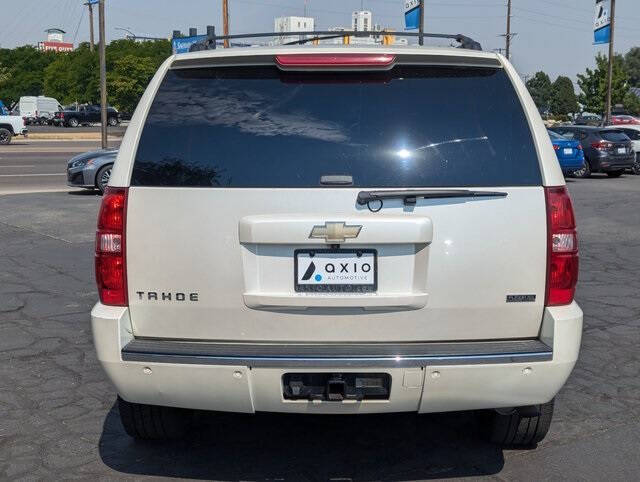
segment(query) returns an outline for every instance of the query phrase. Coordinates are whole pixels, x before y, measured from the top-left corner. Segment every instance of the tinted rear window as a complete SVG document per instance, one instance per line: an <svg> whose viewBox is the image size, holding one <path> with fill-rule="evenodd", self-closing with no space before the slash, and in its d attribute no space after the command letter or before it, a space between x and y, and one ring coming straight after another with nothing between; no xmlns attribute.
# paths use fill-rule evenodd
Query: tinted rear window
<svg viewBox="0 0 640 482"><path fill-rule="evenodd" d="M197 69L168 71L152 104L140 141L131 180L133 186L266 187L319 187L320 177L328 175L350 175L355 187L520 186L542 184L539 166L530 131L521 105L507 76L502 69L401 67L382 73L285 73L275 67Z"/></svg>
<svg viewBox="0 0 640 482"><path fill-rule="evenodd" d="M625 142L629 141L628 136L621 131L613 130L601 130L600 133L601 137L606 140L612 142Z"/></svg>

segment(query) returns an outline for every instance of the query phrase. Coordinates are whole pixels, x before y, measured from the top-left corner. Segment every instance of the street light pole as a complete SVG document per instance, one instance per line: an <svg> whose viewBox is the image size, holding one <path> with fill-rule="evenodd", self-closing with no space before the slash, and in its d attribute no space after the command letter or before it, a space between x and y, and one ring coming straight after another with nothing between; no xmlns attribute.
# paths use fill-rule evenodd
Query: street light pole
<svg viewBox="0 0 640 482"><path fill-rule="evenodd" d="M612 98L612 76L613 72L614 50L614 37L615 15L615 0L611 0L610 25L609 57L608 71L606 104L605 121L605 125L611 124Z"/></svg>
<svg viewBox="0 0 640 482"><path fill-rule="evenodd" d="M100 44L99 48L100 58L100 80L101 102L101 141L102 149L106 149L108 147L107 142L107 97L106 74L106 45L105 22L105 0L99 0L99 32Z"/></svg>

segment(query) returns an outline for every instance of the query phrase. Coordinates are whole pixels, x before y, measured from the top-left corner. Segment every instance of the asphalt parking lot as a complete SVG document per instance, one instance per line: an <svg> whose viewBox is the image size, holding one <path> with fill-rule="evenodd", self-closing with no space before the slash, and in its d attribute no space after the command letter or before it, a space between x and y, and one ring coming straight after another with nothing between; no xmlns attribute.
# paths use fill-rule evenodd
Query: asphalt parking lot
<svg viewBox="0 0 640 482"><path fill-rule="evenodd" d="M0 478L7 480L165 477L234 480L407 480L475 477L502 480L637 480L640 468L640 258L640 177L627 175L617 180L595 175L592 179L568 181L579 223L581 257L580 280L577 299L586 314L581 357L571 377L557 399L555 420L548 438L535 449L521 451L496 449L474 435L474 419L469 413L420 416L408 415L345 417L310 417L267 414L217 417L201 414L201 427L187 441L168 443L135 443L125 435L119 421L114 392L96 360L91 339L89 312L97 297L93 276L93 246L95 223L100 197L91 192L66 189L63 177L46 176L20 184L16 178L1 177L6 172L21 174L30 169L44 169L33 174L55 173L64 166L67 156L85 144L42 146L47 152L0 152L0 208ZM57 192L19 193L40 190Z"/></svg>

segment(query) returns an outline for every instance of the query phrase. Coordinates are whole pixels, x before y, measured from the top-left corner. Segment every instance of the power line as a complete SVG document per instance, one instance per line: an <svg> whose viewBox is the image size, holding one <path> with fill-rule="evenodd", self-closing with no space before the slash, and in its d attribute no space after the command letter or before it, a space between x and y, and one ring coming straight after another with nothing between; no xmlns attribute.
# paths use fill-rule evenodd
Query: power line
<svg viewBox="0 0 640 482"><path fill-rule="evenodd" d="M84 16L84 9L81 10L81 15L74 33L73 42L71 42L75 44L79 30L81 24Z"/></svg>
<svg viewBox="0 0 640 482"><path fill-rule="evenodd" d="M583 25L587 24L591 28L590 20L582 20L561 16L554 14L550 14L526 8L514 6L513 9L516 10L533 14L557 20L577 23L578 24ZM637 31L639 30L627 27L616 27L631 31Z"/></svg>

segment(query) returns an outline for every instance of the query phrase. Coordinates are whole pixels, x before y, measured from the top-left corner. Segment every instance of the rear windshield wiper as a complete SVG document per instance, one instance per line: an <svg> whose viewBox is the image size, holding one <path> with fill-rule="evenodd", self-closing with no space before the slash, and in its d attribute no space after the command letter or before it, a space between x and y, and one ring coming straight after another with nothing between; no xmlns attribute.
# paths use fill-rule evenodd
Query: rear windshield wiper
<svg viewBox="0 0 640 482"><path fill-rule="evenodd" d="M369 191L360 191L356 200L359 205L369 205L371 202L378 201L382 202L386 199L402 199L405 205L415 205L418 199L462 198L489 197L506 197L509 193L494 191L483 191L460 189L432 190L425 190L416 189L412 190L391 190Z"/></svg>

